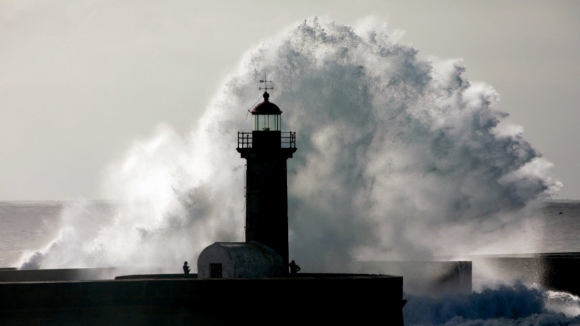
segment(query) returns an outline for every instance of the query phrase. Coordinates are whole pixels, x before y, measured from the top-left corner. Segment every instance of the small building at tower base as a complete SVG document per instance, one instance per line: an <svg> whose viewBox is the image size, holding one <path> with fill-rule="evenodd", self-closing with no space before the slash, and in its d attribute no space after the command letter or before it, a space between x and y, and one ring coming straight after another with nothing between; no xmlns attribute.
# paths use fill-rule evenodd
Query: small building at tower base
<svg viewBox="0 0 580 326"><path fill-rule="evenodd" d="M244 243L236 242L217 242L205 248L201 253L197 261L198 271L198 278L252 278L275 277L284 275L287 270L282 257L272 249L257 242L253 241Z"/></svg>

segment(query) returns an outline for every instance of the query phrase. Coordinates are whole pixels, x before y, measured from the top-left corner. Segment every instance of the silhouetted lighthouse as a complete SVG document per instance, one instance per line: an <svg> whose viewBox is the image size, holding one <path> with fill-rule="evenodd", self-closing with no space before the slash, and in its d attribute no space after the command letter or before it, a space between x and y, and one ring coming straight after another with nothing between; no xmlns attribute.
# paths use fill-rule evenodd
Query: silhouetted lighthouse
<svg viewBox="0 0 580 326"><path fill-rule="evenodd" d="M281 116L282 112L277 105L269 101L268 87L264 87L264 101L251 110L253 126L252 132L238 132L238 152L247 160L246 181L246 242L256 241L273 249L283 258L284 266L288 266L289 257L288 240L288 207L287 184L287 161L296 151L296 132L281 132Z"/></svg>

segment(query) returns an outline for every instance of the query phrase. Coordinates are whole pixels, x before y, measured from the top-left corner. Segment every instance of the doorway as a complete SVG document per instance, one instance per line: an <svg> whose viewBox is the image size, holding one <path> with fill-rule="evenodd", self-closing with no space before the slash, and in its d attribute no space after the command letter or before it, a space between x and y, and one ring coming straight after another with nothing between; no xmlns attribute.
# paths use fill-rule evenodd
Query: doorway
<svg viewBox="0 0 580 326"><path fill-rule="evenodd" d="M210 278L222 278L222 264L220 263L211 263L210 266Z"/></svg>

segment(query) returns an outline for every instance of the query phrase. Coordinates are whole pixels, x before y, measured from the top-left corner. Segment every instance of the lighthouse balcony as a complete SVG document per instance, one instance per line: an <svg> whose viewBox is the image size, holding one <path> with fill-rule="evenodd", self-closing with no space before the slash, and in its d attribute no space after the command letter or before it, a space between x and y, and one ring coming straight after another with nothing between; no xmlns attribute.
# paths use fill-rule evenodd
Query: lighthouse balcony
<svg viewBox="0 0 580 326"><path fill-rule="evenodd" d="M253 132L238 132L238 149L278 149L276 148L285 149L296 149L296 132L265 131L255 131Z"/></svg>
<svg viewBox="0 0 580 326"><path fill-rule="evenodd" d="M296 132L266 131L254 131L252 132L238 132L238 144L237 151L241 154L242 158L251 159L276 159L274 160L292 158L293 154L297 150L296 145Z"/></svg>

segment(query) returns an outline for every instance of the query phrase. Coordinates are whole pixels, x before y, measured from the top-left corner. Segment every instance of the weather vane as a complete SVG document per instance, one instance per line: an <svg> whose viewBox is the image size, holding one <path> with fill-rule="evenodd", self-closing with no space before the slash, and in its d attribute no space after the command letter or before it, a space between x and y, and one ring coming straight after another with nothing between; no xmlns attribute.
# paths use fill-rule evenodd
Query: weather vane
<svg viewBox="0 0 580 326"><path fill-rule="evenodd" d="M264 83L264 87L260 87L259 90L265 90L267 93L267 90L272 90L275 88L271 87L269 87L268 88L267 83L272 83L272 81L267 80L266 75L265 73L263 81L262 79L261 81L260 79L260 83Z"/></svg>

